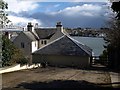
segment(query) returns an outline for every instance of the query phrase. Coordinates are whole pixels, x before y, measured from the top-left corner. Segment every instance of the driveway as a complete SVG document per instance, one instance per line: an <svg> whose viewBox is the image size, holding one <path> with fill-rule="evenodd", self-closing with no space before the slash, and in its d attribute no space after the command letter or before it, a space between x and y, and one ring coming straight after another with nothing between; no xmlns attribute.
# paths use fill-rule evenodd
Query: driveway
<svg viewBox="0 0 120 90"><path fill-rule="evenodd" d="M93 88L108 87L106 88L111 87L110 81L111 83L111 81L109 73L104 71L90 70L85 70L69 68L62 68L52 67L49 67L45 68L39 68L28 70L23 70L15 72L3 74L2 77L2 84L3 90L34 90L38 90L40 88Z"/></svg>

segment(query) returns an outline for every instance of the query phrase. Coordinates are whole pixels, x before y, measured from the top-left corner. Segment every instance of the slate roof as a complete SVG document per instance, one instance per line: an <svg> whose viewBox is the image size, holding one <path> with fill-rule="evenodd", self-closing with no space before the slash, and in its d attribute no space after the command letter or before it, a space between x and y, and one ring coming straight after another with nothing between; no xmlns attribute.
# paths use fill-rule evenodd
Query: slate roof
<svg viewBox="0 0 120 90"><path fill-rule="evenodd" d="M39 54L54 55L68 55L83 56L92 56L92 50L88 47L87 46L80 43L69 36L65 35L63 35L63 36L57 39L52 42L51 42L37 50L38 51L33 52L33 56L35 54Z"/></svg>
<svg viewBox="0 0 120 90"><path fill-rule="evenodd" d="M16 38L18 36L14 36L9 39L13 42Z"/></svg>
<svg viewBox="0 0 120 90"><path fill-rule="evenodd" d="M90 55L92 55L92 49L86 45L70 37L68 38L71 38L74 42L75 43L87 53Z"/></svg>
<svg viewBox="0 0 120 90"><path fill-rule="evenodd" d="M24 31L26 32L22 32L32 41L36 41L36 37L29 31Z"/></svg>
<svg viewBox="0 0 120 90"><path fill-rule="evenodd" d="M35 30L37 34L40 39L50 39L54 34L57 30L56 28L35 28Z"/></svg>

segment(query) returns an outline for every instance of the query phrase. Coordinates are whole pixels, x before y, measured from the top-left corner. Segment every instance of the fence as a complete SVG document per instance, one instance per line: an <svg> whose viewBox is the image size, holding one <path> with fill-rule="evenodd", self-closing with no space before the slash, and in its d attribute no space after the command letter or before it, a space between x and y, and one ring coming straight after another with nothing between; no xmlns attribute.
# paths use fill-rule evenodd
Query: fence
<svg viewBox="0 0 120 90"><path fill-rule="evenodd" d="M94 56L93 56L92 60L92 64L97 64L97 63L107 66L108 64L108 59L106 57Z"/></svg>

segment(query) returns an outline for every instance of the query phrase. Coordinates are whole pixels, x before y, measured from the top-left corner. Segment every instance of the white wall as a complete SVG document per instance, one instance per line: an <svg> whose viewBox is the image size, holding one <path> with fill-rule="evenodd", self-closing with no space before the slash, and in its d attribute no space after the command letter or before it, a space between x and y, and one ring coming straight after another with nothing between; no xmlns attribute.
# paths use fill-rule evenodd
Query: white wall
<svg viewBox="0 0 120 90"><path fill-rule="evenodd" d="M43 46L47 44L44 44L44 41L46 41L48 45L49 39L40 39L39 42L39 48L43 47ZM43 40L43 44L41 43Z"/></svg>
<svg viewBox="0 0 120 90"><path fill-rule="evenodd" d="M36 51L38 48L38 41L33 41L32 44L32 52Z"/></svg>

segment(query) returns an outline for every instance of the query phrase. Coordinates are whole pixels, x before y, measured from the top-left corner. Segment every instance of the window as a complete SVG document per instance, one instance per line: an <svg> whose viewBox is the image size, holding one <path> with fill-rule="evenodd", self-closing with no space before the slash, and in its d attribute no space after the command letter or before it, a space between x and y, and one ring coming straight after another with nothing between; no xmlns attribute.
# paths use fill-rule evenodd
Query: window
<svg viewBox="0 0 120 90"><path fill-rule="evenodd" d="M47 44L47 41L45 39L44 44Z"/></svg>
<svg viewBox="0 0 120 90"><path fill-rule="evenodd" d="M41 43L42 44L47 44L47 41L46 40L42 40Z"/></svg>
<svg viewBox="0 0 120 90"><path fill-rule="evenodd" d="M43 40L42 39L41 44L43 44Z"/></svg>
<svg viewBox="0 0 120 90"><path fill-rule="evenodd" d="M21 48L24 48L25 46L23 42L21 42Z"/></svg>

